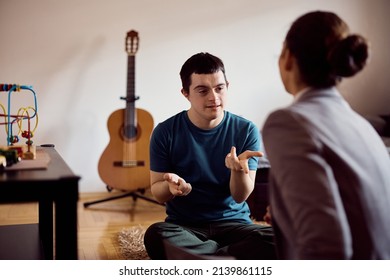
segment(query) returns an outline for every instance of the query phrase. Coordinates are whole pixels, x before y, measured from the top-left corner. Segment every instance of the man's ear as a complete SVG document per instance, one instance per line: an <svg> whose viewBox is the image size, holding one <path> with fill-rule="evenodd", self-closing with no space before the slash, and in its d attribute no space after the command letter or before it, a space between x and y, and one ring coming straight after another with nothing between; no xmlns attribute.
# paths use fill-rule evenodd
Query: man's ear
<svg viewBox="0 0 390 280"><path fill-rule="evenodd" d="M181 89L181 91L182 95L188 99L189 93L187 92L183 89Z"/></svg>

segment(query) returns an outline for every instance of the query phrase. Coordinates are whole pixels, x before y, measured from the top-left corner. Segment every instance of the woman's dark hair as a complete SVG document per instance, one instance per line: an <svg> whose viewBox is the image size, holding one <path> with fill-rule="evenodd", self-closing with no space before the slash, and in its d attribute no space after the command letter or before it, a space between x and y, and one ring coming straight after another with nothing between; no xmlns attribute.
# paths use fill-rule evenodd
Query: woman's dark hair
<svg viewBox="0 0 390 280"><path fill-rule="evenodd" d="M368 44L365 38L359 35L350 35L348 26L344 21L335 14L331 12L315 11L306 14L298 18L292 25L286 36L285 42L287 47L296 58L304 82L310 86L315 87L327 87L336 85L341 79L341 77L351 77L364 68L368 59Z"/></svg>
<svg viewBox="0 0 390 280"><path fill-rule="evenodd" d="M191 76L193 73L198 74L210 74L215 73L222 70L226 81L225 69L222 60L217 57L206 52L202 52L197 54L196 54L189 58L183 65L180 72L180 75L184 91L189 92L189 88L191 84Z"/></svg>

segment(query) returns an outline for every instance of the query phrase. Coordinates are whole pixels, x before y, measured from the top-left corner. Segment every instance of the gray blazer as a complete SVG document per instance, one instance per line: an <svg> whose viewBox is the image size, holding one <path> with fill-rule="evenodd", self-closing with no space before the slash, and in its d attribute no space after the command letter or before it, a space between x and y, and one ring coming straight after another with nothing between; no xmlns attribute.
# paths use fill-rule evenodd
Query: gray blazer
<svg viewBox="0 0 390 280"><path fill-rule="evenodd" d="M275 111L267 118L262 131L265 150L271 165L270 186L270 204L278 254L281 259L390 259L390 159L384 143L370 124L350 108L335 87L323 90L311 90L298 97L289 107Z"/></svg>

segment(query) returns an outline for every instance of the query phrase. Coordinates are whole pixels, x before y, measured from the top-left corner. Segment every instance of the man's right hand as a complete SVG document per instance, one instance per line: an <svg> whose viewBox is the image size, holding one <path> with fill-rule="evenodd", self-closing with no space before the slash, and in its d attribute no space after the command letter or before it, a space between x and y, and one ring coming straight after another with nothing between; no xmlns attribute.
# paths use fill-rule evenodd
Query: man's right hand
<svg viewBox="0 0 390 280"><path fill-rule="evenodd" d="M192 188L191 184L186 182L184 179L173 173L165 173L164 176L164 180L167 181L168 185L169 185L169 189L173 196L185 196L189 194L191 192Z"/></svg>

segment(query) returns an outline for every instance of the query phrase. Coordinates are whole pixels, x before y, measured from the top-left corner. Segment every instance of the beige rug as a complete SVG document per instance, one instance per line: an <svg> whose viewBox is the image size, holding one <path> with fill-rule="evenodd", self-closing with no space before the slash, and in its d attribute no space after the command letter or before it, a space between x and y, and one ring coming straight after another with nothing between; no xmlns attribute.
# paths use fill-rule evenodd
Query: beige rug
<svg viewBox="0 0 390 280"><path fill-rule="evenodd" d="M121 230L118 234L118 241L120 246L120 250L122 255L124 259L129 260L145 260L150 259L146 251L143 240L146 228L141 226L135 226Z"/></svg>

